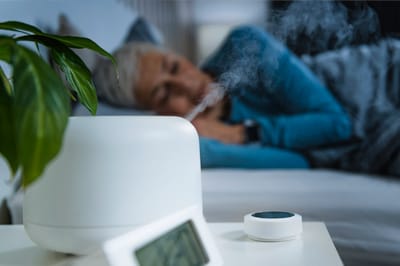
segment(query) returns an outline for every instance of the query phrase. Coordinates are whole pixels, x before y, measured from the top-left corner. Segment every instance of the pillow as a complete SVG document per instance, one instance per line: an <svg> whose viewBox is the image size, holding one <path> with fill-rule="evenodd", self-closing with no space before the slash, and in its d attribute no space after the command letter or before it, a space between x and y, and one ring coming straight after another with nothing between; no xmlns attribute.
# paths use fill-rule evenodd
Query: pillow
<svg viewBox="0 0 400 266"><path fill-rule="evenodd" d="M138 17L132 24L129 29L127 34L124 40L124 43L132 42L136 41L137 42L146 42L151 43L155 45L161 46L163 43L163 37L159 30L154 26L142 17Z"/></svg>

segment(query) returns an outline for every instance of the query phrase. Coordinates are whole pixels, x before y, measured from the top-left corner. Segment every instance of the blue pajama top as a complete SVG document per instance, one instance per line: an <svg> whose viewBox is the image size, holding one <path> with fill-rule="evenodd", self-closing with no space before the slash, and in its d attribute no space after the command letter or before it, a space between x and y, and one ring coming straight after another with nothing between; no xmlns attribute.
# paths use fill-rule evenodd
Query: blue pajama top
<svg viewBox="0 0 400 266"><path fill-rule="evenodd" d="M308 149L340 142L350 138L352 131L352 126L349 117L327 88L320 81L300 60L283 45L262 29L252 26L241 26L231 32L217 51L203 64L202 69L214 77L227 88L231 103L231 107L227 123L242 123L246 120L254 120L260 125L261 137L260 142L256 144L241 145L225 144L213 139L201 137L200 141L201 161L202 167L268 168L307 168L311 165L302 154Z"/></svg>

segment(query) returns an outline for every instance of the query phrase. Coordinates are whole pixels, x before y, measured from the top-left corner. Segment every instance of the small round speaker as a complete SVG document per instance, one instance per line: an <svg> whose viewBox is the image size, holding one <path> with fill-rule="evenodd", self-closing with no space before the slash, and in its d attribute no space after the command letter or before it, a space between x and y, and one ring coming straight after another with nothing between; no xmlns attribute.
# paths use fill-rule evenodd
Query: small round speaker
<svg viewBox="0 0 400 266"><path fill-rule="evenodd" d="M256 212L248 214L244 216L244 230L248 237L254 240L259 241L284 241L294 239L298 237L302 232L302 217L298 214L290 212L280 211L264 211L260 212Z"/></svg>

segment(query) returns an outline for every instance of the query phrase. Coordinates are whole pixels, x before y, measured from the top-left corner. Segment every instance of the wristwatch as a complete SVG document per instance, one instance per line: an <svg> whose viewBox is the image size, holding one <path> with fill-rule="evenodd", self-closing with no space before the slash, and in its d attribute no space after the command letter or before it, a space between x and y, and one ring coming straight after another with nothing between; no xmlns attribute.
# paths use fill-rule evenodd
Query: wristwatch
<svg viewBox="0 0 400 266"><path fill-rule="evenodd" d="M258 123L256 121L252 120L245 120L243 123L245 130L245 138L244 143L251 143L260 141L260 127Z"/></svg>

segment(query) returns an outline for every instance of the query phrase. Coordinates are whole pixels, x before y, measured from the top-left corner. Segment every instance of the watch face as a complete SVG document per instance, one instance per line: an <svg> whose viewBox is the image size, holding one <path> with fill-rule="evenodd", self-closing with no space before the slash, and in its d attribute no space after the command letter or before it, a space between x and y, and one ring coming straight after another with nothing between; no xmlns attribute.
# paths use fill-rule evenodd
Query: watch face
<svg viewBox="0 0 400 266"><path fill-rule="evenodd" d="M137 260L141 266L198 266L205 265L209 262L209 258L194 226L192 221L190 220L169 231L152 241L134 251Z"/></svg>

